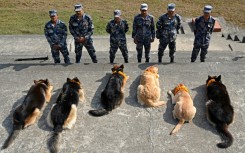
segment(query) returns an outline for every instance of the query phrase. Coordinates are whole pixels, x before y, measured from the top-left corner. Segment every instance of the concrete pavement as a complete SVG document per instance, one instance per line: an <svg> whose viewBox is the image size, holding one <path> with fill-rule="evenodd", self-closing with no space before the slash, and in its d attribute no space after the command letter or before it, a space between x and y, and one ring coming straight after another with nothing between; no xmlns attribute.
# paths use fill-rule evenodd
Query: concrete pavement
<svg viewBox="0 0 245 153"><path fill-rule="evenodd" d="M47 61L42 62L38 61L30 61L14 62L16 58L43 56L50 55L49 47L44 36L35 35L15 36L0 36L0 108L0 119L1 123L0 130L0 147L6 139L12 128L11 117L14 109L22 102L34 79L43 79L48 78L54 87L53 93L51 101L44 110L38 122L34 125L22 131L11 146L8 149L0 151L2 153L47 153L47 140L52 130L46 123L46 118L51 106L56 100L57 95L67 77L78 77L83 84L86 94L86 102L79 104L77 121L73 129L63 131L60 143L60 153L67 153L159 153L163 152L180 153L243 153L245 149L245 98L244 94L245 90L245 58L244 44L229 41L221 37L219 33L213 35L207 62L201 64L198 59L196 63L190 63L190 56L192 47L189 44L193 37L190 33L178 35L176 59L176 63L169 64L168 51L164 57L163 64L156 63L157 41L151 53L151 63L136 63L136 55L135 46L129 38L128 43L130 54L130 63L125 64L125 72L130 78L127 83L125 90L125 99L121 107L112 111L109 115L97 118L87 115L89 110L101 107L100 102L100 93L104 88L109 77L112 65L108 63L108 55L109 41L107 36L95 36L94 43L97 50L99 64L92 64L85 48L82 63L69 65L61 64L54 64L51 58ZM216 143L222 142L214 127L209 124L205 115L205 109L206 93L204 85L208 75L222 75L222 79L228 90L235 112L235 122L228 128L234 138L234 142L232 146L227 149L220 149L216 147ZM176 135L170 136L169 134L178 121L173 119L172 113L173 107L169 98L166 92L180 83L184 83L190 90L197 112L195 117L193 123L185 124ZM167 101L167 105L159 108L145 108L137 103L136 93L140 75L145 68L155 63L159 68L160 84L162 91L161 99ZM116 62L120 63L123 62L120 51L118 51ZM227 47L229 43L233 48L233 52ZM72 61L74 61L74 53L71 52ZM72 39L69 35L69 45Z"/></svg>

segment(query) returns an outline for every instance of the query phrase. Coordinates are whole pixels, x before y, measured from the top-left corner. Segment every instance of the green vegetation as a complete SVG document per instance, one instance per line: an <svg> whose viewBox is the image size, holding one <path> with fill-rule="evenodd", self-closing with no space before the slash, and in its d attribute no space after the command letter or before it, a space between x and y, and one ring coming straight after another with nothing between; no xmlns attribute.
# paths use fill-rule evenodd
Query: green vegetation
<svg viewBox="0 0 245 153"><path fill-rule="evenodd" d="M130 34L132 29L132 22L135 15L139 13L139 8L140 4L144 2L149 5L149 13L155 16L155 22L161 14L166 13L166 7L168 3L174 3L177 5L176 12L185 17L195 17L201 15L204 5L209 4L214 7L212 16L221 16L225 18L225 20L236 25L240 27L245 28L245 0L235 0L237 1L225 0L220 1L212 0L208 0L204 2L203 0L157 0L86 0L79 1L71 0L45 0L47 1L39 0L0 0L0 34L43 34L43 28L45 24L49 19L48 12L50 9L54 9L58 10L59 18L67 24L71 15L74 14L73 5L77 3L82 3L84 6L85 12L89 14L93 18L93 22L95 26L95 35L106 34L105 27L107 23L113 16L113 12L116 8L122 10L122 17L128 21L130 28L130 32L127 34Z"/></svg>

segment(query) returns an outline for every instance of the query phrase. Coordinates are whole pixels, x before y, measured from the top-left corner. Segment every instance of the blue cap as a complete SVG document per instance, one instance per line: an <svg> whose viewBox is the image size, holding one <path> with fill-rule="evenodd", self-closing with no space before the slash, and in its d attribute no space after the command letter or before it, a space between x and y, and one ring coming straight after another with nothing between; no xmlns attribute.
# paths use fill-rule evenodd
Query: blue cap
<svg viewBox="0 0 245 153"><path fill-rule="evenodd" d="M146 3L142 3L144 4L141 4L140 9L141 10L148 10L148 5Z"/></svg>
<svg viewBox="0 0 245 153"><path fill-rule="evenodd" d="M83 8L84 7L80 4L76 4L75 6L74 4L74 11L81 11Z"/></svg>
<svg viewBox="0 0 245 153"><path fill-rule="evenodd" d="M212 6L208 5L207 4L204 8L203 12L206 13L211 13L212 9Z"/></svg>
<svg viewBox="0 0 245 153"><path fill-rule="evenodd" d="M167 9L169 11L175 11L175 6L177 6L173 3L169 3L171 4L168 4Z"/></svg>
<svg viewBox="0 0 245 153"><path fill-rule="evenodd" d="M121 11L119 10L115 10L114 13L114 17L120 17L121 15Z"/></svg>
<svg viewBox="0 0 245 153"><path fill-rule="evenodd" d="M49 13L50 16L56 16L57 15L57 11L55 10L50 10Z"/></svg>

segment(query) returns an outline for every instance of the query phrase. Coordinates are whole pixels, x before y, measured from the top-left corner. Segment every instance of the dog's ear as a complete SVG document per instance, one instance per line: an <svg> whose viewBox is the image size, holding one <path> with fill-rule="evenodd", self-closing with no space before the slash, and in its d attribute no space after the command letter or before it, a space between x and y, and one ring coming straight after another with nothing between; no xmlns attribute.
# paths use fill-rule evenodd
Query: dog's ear
<svg viewBox="0 0 245 153"><path fill-rule="evenodd" d="M67 78L67 82L70 82L72 80L69 78Z"/></svg>
<svg viewBox="0 0 245 153"><path fill-rule="evenodd" d="M221 82L221 75L219 75L216 79L217 82Z"/></svg>
<svg viewBox="0 0 245 153"><path fill-rule="evenodd" d="M76 77L72 79L76 81L76 82L80 82L78 78Z"/></svg>
<svg viewBox="0 0 245 153"><path fill-rule="evenodd" d="M208 75L208 79L211 79L211 77L212 76Z"/></svg>
<svg viewBox="0 0 245 153"><path fill-rule="evenodd" d="M48 83L49 83L49 80L46 78L45 82Z"/></svg>
<svg viewBox="0 0 245 153"><path fill-rule="evenodd" d="M124 69L124 65L123 64L119 67L123 69Z"/></svg>
<svg viewBox="0 0 245 153"><path fill-rule="evenodd" d="M34 84L38 84L39 81L35 80L34 79Z"/></svg>

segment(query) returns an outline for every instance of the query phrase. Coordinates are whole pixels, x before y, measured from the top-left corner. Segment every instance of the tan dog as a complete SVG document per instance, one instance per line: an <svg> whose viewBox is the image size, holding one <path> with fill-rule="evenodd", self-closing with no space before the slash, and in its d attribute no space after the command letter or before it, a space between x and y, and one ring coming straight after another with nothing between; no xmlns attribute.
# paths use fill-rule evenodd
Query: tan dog
<svg viewBox="0 0 245 153"><path fill-rule="evenodd" d="M145 105L149 107L158 107L163 105L167 103L164 101L160 101L161 94L161 90L159 87L159 79L158 68L155 66L151 66L147 68L146 69L143 73L140 78L140 85L138 86L137 93L138 102L142 105Z"/></svg>
<svg viewBox="0 0 245 153"><path fill-rule="evenodd" d="M186 121L187 121L191 122L194 117L196 112L196 108L193 105L193 100L192 100L188 90L187 87L182 84L180 84L174 88L173 93L171 90L167 93L171 96L172 102L172 104L175 104L173 112L173 116L175 120L176 118L180 121L179 122L171 132L170 135L177 133L178 131L185 122Z"/></svg>

